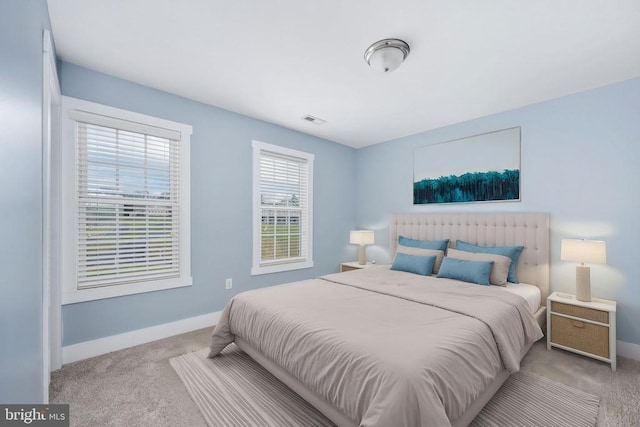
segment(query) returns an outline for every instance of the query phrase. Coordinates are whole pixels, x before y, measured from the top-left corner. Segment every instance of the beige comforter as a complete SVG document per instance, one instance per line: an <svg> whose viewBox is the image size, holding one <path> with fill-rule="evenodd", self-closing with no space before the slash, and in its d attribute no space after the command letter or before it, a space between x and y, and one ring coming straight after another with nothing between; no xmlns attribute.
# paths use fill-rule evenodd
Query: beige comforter
<svg viewBox="0 0 640 427"><path fill-rule="evenodd" d="M543 335L524 299L500 289L394 271L384 265L350 272L328 275L321 278L247 292L235 296L225 308L213 335L210 357L214 357L238 335L277 365L285 370L360 426L446 426L459 417L473 400L487 387L501 370L518 371L522 352Z"/></svg>

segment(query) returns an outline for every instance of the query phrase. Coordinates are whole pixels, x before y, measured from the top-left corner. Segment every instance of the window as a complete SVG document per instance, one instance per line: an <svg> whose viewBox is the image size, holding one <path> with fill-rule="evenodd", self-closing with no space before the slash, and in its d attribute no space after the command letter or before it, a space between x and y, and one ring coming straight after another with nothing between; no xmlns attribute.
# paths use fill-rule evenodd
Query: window
<svg viewBox="0 0 640 427"><path fill-rule="evenodd" d="M63 218L73 218L63 225L63 247L69 248L65 263L67 273L64 282L63 303L69 303L191 285L189 253L190 249L189 204L189 145L192 127L71 98L63 97L65 115L63 131L62 171Z"/></svg>
<svg viewBox="0 0 640 427"><path fill-rule="evenodd" d="M253 182L254 204L253 233L254 237L252 274L256 275L312 267L312 184L314 155L257 141L253 141L253 164L254 178Z"/></svg>

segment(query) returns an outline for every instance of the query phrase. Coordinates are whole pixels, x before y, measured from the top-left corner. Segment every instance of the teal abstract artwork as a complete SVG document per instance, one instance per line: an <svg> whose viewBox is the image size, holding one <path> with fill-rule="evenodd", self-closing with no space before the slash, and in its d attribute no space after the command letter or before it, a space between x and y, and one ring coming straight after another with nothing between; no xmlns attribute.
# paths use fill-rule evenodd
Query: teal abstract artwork
<svg viewBox="0 0 640 427"><path fill-rule="evenodd" d="M458 203L504 201L520 201L520 151L521 127L515 127L417 148L414 155L413 205L440 203Z"/></svg>

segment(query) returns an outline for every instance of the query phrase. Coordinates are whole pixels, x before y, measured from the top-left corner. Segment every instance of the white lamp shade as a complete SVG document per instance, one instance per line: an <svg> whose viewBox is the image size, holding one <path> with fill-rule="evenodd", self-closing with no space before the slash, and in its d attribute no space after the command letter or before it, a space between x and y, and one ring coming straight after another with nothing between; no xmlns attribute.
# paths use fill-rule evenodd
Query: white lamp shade
<svg viewBox="0 0 640 427"><path fill-rule="evenodd" d="M561 260L568 261L574 261L584 263L593 263L606 264L606 243L603 241L576 239L562 239L561 244Z"/></svg>
<svg viewBox="0 0 640 427"><path fill-rule="evenodd" d="M355 230L350 232L350 243L352 244L365 245L374 243L374 232L370 230Z"/></svg>

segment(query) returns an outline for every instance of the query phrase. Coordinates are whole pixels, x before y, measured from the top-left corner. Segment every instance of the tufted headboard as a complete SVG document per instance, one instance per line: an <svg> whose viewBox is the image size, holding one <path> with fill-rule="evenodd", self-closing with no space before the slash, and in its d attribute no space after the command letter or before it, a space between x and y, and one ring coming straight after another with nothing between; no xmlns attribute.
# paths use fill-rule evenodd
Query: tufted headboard
<svg viewBox="0 0 640 427"><path fill-rule="evenodd" d="M461 240L474 244L490 246L502 246L523 245L524 249L516 267L519 282L536 285L540 289L542 298L541 303L546 305L546 299L549 293L549 215L545 213L455 213L443 214L396 214L392 216L390 227L390 252L392 259L396 251L398 235L421 240L450 239L450 247L454 246L456 240Z"/></svg>

